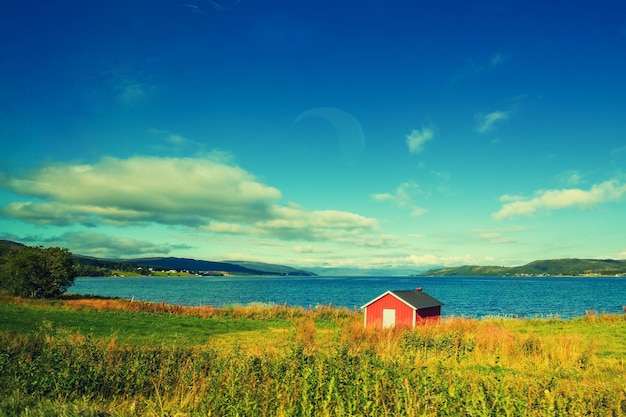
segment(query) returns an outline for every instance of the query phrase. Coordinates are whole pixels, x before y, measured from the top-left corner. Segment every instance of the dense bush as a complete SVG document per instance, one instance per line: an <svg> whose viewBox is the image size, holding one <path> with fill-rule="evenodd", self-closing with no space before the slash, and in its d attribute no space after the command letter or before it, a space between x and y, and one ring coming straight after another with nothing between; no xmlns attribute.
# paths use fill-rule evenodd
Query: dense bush
<svg viewBox="0 0 626 417"><path fill-rule="evenodd" d="M7 251L0 259L0 289L9 294L27 298L54 298L60 296L73 284L76 275L71 254L67 249L55 247L48 248L38 247L25 247Z"/></svg>

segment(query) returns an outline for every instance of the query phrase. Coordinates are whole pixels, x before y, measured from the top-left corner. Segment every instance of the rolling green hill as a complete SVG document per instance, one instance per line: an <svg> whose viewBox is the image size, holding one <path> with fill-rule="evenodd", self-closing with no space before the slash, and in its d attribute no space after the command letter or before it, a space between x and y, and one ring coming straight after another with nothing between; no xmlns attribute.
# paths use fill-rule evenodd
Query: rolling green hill
<svg viewBox="0 0 626 417"><path fill-rule="evenodd" d="M511 267L495 266L465 266L436 269L427 271L418 276L626 276L626 260L596 259L555 259L553 260L540 260L532 262L522 266Z"/></svg>

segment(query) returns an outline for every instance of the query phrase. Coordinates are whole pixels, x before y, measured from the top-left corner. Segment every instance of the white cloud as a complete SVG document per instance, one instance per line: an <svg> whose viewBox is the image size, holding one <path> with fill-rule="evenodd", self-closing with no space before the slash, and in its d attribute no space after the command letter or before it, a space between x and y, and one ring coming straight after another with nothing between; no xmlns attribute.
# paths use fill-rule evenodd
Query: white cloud
<svg viewBox="0 0 626 417"><path fill-rule="evenodd" d="M410 134L406 135L406 142L408 146L411 153L420 153L423 149L424 144L428 141L433 139L435 133L432 128L424 128L421 130L412 130Z"/></svg>
<svg viewBox="0 0 626 417"><path fill-rule="evenodd" d="M114 222L152 222L166 224L196 225L205 223L206 219L247 221L267 217L272 205L283 197L279 190L260 183L249 173L239 167L226 165L215 159L133 157L128 159L104 158L94 165L49 165L24 176L0 180L0 186L21 195L42 199L46 202L15 203L2 210L2 214L34 221L47 212L51 223L58 219L65 224L73 217L79 220L73 222L89 224L99 218Z"/></svg>
<svg viewBox="0 0 626 417"><path fill-rule="evenodd" d="M578 188L557 190L547 190L537 192L535 197L530 199L522 197L504 195L500 200L505 203L500 210L491 216L495 219L500 220L513 217L524 216L531 216L540 211L562 209L572 207L592 208L598 204L620 200L626 193L626 184L622 184L616 180L610 180L592 186L589 190L583 190Z"/></svg>
<svg viewBox="0 0 626 417"><path fill-rule="evenodd" d="M116 226L160 224L172 226L185 226L212 233L247 235L292 240L328 240L360 242L363 236L379 233L377 220L347 212L332 210L311 211L294 205L284 206L279 204L283 194L277 189L262 183L251 174L238 166L230 165L221 160L218 153L218 157L188 158L133 157L128 159L104 158L94 164L83 165L69 164L50 165L20 176L0 175L0 188L25 197L25 201L14 202L0 208L0 215L33 224L64 226L78 224L91 227L106 224Z"/></svg>
<svg viewBox="0 0 626 417"><path fill-rule="evenodd" d="M288 240L336 241L359 244L363 235L378 231L378 221L352 213L333 210L327 210L309 211L299 207L291 205L292 206L274 206L272 219L260 221L254 224L255 229L262 234L279 237Z"/></svg>
<svg viewBox="0 0 626 417"><path fill-rule="evenodd" d="M485 115L483 114L479 114L475 117L478 121L478 125L477 129L479 133L486 133L493 130L498 123L504 121L508 120L510 117L510 111L495 111Z"/></svg>

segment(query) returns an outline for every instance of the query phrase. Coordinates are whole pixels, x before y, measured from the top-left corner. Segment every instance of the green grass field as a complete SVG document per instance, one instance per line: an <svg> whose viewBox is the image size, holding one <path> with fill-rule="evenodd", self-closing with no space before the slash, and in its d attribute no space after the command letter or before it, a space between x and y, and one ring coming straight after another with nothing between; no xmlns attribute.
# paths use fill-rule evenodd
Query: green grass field
<svg viewBox="0 0 626 417"><path fill-rule="evenodd" d="M230 318L213 318L209 320L198 317L173 314L131 312L110 310L102 311L90 309L72 310L55 307L29 306L1 303L0 314L4 319L0 326L0 330L31 334L39 330L43 324L56 329L62 329L91 336L97 339L105 339L115 337L120 344L144 345L149 344L187 345L204 344L220 335L227 335L235 333L262 332L270 330L274 327L285 327L287 322L274 320L253 320Z"/></svg>
<svg viewBox="0 0 626 417"><path fill-rule="evenodd" d="M440 324L412 330L364 330L360 313L327 308L308 310L283 306L254 306L222 308L193 308L117 300L71 298L54 301L29 301L5 297L0 300L0 415L49 416L208 416L442 416L515 416L626 415L626 318L622 315L598 315L569 320L446 319Z"/></svg>

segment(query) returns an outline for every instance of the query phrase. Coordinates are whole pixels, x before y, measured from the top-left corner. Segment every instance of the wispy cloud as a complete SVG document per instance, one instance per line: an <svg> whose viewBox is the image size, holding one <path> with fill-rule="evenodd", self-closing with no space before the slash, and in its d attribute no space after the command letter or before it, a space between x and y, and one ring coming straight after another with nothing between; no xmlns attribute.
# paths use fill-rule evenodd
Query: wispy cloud
<svg viewBox="0 0 626 417"><path fill-rule="evenodd" d="M0 208L0 215L33 224L64 226L78 224L90 227L104 225L121 226L141 226L153 224L188 227L207 232L259 236L268 238L294 240L323 240L347 242L362 242L363 235L378 233L378 221L354 213L332 210L310 210L293 204L281 205L282 194L278 189L264 184L244 169L221 160L219 154L213 157L188 158L133 157L128 159L104 158L94 164L81 165L71 164L58 164L45 166L35 171L18 176L0 175L0 188L22 196L24 201L14 202Z"/></svg>
<svg viewBox="0 0 626 417"><path fill-rule="evenodd" d="M466 64L467 72L475 74L479 74L484 72L493 70L503 65L510 60L510 56L502 53L496 53L481 60L477 60L471 57L467 59Z"/></svg>
<svg viewBox="0 0 626 417"><path fill-rule="evenodd" d="M495 126L500 123L509 119L510 117L510 111L496 111L486 114L479 114L475 116L478 122L477 131L480 133L486 133L494 130Z"/></svg>
<svg viewBox="0 0 626 417"><path fill-rule="evenodd" d="M129 238L116 237L100 233L88 231L79 231L77 232L68 232L56 237L46 239L46 243L61 246L71 247L73 251L82 255L110 258L128 257L150 255L165 255L169 254L172 248L167 245L141 240Z"/></svg>
<svg viewBox="0 0 626 417"><path fill-rule="evenodd" d="M510 228L482 229L478 229L474 231L480 239L492 244L508 244L517 242L517 238L512 235L526 230L526 228L520 227L512 227Z"/></svg>
<svg viewBox="0 0 626 417"><path fill-rule="evenodd" d="M466 59L465 66L452 76L452 81L453 83L468 77L472 77L495 70L504 65L511 60L511 56L503 53L494 53L493 55L486 57L478 58L470 57Z"/></svg>
<svg viewBox="0 0 626 417"><path fill-rule="evenodd" d="M162 141L153 146L153 149L157 151L166 152L170 155L178 155L182 153L188 154L202 152L204 148L203 144L188 138L178 133L160 129L153 128L148 131ZM214 152L215 155L218 152Z"/></svg>
<svg viewBox="0 0 626 417"><path fill-rule="evenodd" d="M377 202L381 202L390 201L394 199L395 198L394 195L386 193L379 193L381 194L376 194L372 195L373 200Z"/></svg>
<svg viewBox="0 0 626 417"><path fill-rule="evenodd" d="M501 209L492 215L493 219L501 220L514 217L525 216L531 216L540 211L546 211L563 209L571 207L592 208L602 203L618 201L626 195L626 184L622 184L616 180L610 180L592 186L589 190L585 190L577 188L539 191L533 198L527 198L519 196L513 196L505 195L500 199L504 204Z"/></svg>
<svg viewBox="0 0 626 417"><path fill-rule="evenodd" d="M332 251L327 248L321 248L310 244L305 244L307 245L295 245L292 249L294 253L299 254L304 254L325 253L332 253Z"/></svg>
<svg viewBox="0 0 626 417"><path fill-rule="evenodd" d="M568 170L556 176L558 181L566 186L575 186L581 184L583 181L583 176L578 171L574 170Z"/></svg>
<svg viewBox="0 0 626 417"><path fill-rule="evenodd" d="M434 139L435 131L431 128L426 127L421 130L412 130L410 134L406 135L406 142L408 146L411 153L420 153L423 149L424 144L428 141Z"/></svg>
<svg viewBox="0 0 626 417"><path fill-rule="evenodd" d="M620 146L622 147L618 147L611 150L611 154L615 154L626 153L626 146Z"/></svg>
<svg viewBox="0 0 626 417"><path fill-rule="evenodd" d="M427 210L424 208L416 206L414 206L411 210L411 217L420 217L427 213Z"/></svg>
<svg viewBox="0 0 626 417"><path fill-rule="evenodd" d="M224 1L219 1L207 0L207 3L217 10L222 11L228 11L235 7L235 6L239 4L240 0L236 0L228 2Z"/></svg>
<svg viewBox="0 0 626 417"><path fill-rule="evenodd" d="M134 102L145 97L146 94L155 88L144 81L146 77L141 71L134 70L129 66L118 66L104 74L109 77L109 81L117 97L121 102L128 103Z"/></svg>
<svg viewBox="0 0 626 417"><path fill-rule="evenodd" d="M487 68L492 69L500 66L504 64L510 60L510 56L501 53L497 53L493 55L492 55L489 61Z"/></svg>
<svg viewBox="0 0 626 417"><path fill-rule="evenodd" d="M480 264L484 260L480 260L468 255L455 256L457 255L442 256L431 254L407 254L409 255L395 257L391 256L369 259L369 267L388 267L392 265L397 268L422 268L448 266L471 265Z"/></svg>
<svg viewBox="0 0 626 417"><path fill-rule="evenodd" d="M514 243L516 239L506 236L501 233L497 232L491 232L485 231L477 234L482 239L490 243L497 244Z"/></svg>
<svg viewBox="0 0 626 417"><path fill-rule="evenodd" d="M172 134L168 136L167 140L171 143L178 146L185 145L189 144L193 142L179 134Z"/></svg>
<svg viewBox="0 0 626 417"><path fill-rule="evenodd" d="M424 215L427 211L427 210L415 204L414 199L419 195L423 193L420 186L416 183L412 181L408 181L399 185L393 194L387 193L376 194L372 195L372 199L377 202L391 202L396 206L402 208L409 208L412 217L416 217Z"/></svg>

